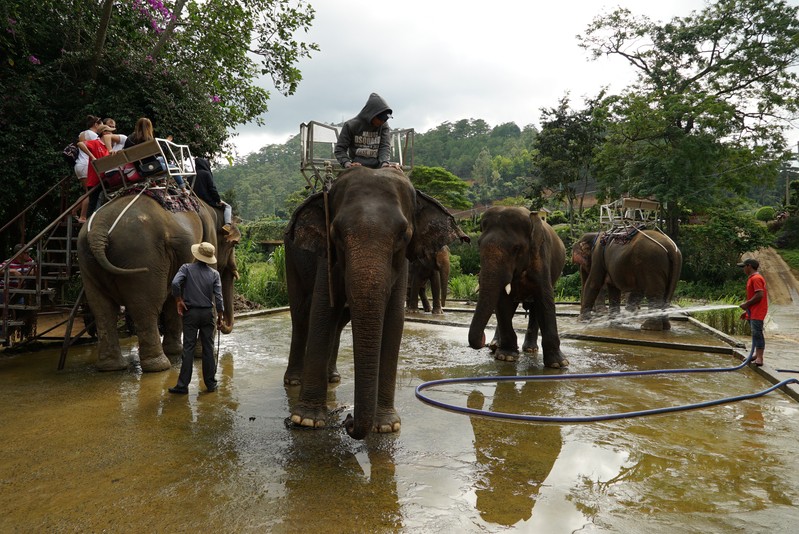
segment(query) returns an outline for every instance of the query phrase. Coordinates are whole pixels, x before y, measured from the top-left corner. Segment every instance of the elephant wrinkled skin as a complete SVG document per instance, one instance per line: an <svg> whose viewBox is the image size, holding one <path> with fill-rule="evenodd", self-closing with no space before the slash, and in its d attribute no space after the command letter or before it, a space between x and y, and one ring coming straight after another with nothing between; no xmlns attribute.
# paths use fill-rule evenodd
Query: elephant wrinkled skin
<svg viewBox="0 0 799 534"><path fill-rule="evenodd" d="M541 220L537 214L520 207L491 207L483 214L481 225L481 234L478 240L480 255L479 295L469 332L469 346L480 349L485 346L485 327L491 315L496 312L498 346L494 358L514 362L518 356L518 346L512 320L519 303L523 301L530 312L524 347L529 350L537 346L538 328L541 332L544 366L556 368L567 366L568 362L561 353L554 301L554 285L565 265L565 246L549 224Z"/></svg>
<svg viewBox="0 0 799 534"><path fill-rule="evenodd" d="M590 316L600 288L607 287L610 315L619 313L621 293L629 293L628 308L633 307L645 296L650 309L657 310L669 307L681 272L682 256L675 243L665 234L656 230L637 231L629 240L609 239L604 245L602 236L596 233L585 233L572 247L572 261L580 266L582 284L581 307L580 318L586 321ZM670 326L668 315L663 315L646 319L641 328L651 330L669 330Z"/></svg>
<svg viewBox="0 0 799 534"><path fill-rule="evenodd" d="M118 197L101 207L81 229L78 236L77 250L81 276L89 306L95 318L98 338L98 369L106 371L126 369L128 364L121 354L117 329L119 308L123 305L135 324L142 370L146 372L164 371L172 366L166 354L178 356L182 351L182 322L170 291L171 281L181 265L193 261L190 245L204 241L214 244L222 283L225 325L221 332L231 333L233 324L233 281L238 276L234 248L240 238L240 233L234 225L229 235L222 231L223 217L221 212L200 201L200 212L188 211L174 213L166 210L155 200L143 194L133 202L134 196ZM162 321L163 343L159 333L159 315Z"/></svg>
<svg viewBox="0 0 799 534"><path fill-rule="evenodd" d="M393 406L398 357L403 328L409 262L458 238L469 239L456 225L451 215L435 200L415 190L408 178L400 170L356 167L343 172L330 189L326 205L324 192L313 195L295 210L285 235L287 281L292 321L292 336L289 360L284 379L286 385L301 385L298 402L291 409L291 421L300 426L321 427L327 425L327 383L339 380L335 365L342 328L351 318L355 371L354 413L345 420L346 431L355 439L362 439L370 432L397 432L400 427L400 418ZM325 212L329 213L329 241Z"/></svg>

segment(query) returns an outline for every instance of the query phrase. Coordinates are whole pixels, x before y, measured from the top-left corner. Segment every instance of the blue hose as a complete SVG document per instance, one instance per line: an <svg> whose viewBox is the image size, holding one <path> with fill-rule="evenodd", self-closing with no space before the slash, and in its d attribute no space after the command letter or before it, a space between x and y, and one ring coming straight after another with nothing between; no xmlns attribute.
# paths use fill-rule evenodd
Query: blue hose
<svg viewBox="0 0 799 534"><path fill-rule="evenodd" d="M654 375L661 374L727 372L741 370L753 359L753 350L739 366L720 368L672 369L621 372L550 375L475 377L443 379L425 382L416 387L415 394L418 399L429 405L458 413L518 421L537 422L570 423L595 422L631 418L697 409L761 397L785 385L792 383L799 383L798 379L791 378L780 382L765 390L759 392L686 405L593 416L546 416L513 414L462 407L434 400L422 394L423 390L440 385L473 383L517 381L562 380L608 378Z"/></svg>

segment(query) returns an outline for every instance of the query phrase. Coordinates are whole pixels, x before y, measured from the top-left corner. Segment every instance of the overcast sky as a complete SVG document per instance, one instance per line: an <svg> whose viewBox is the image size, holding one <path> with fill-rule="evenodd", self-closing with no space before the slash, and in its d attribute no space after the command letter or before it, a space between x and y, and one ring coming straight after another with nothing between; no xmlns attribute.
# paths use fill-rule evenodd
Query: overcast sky
<svg viewBox="0 0 799 534"><path fill-rule="evenodd" d="M550 2L526 2L519 0L498 0L474 2L453 2L438 0L404 0L396 3L376 0L310 0L317 14L311 29L301 40L317 43L321 50L299 64L303 78L296 93L286 98L264 81L264 87L272 91L264 126L249 124L238 128L233 140L240 156L257 150L266 144L282 143L299 131L299 124L312 120L336 124L357 115L371 92L378 92L395 111L389 125L395 128L414 128L420 134L444 122L472 118L485 120L491 127L508 122L539 125L541 108L553 108L567 91L575 108L581 108L584 96L595 96L603 85L618 91L632 81L636 71L618 56L589 61L588 53L578 46L577 37L596 16L620 6L662 22L703 8L704 0L557 0Z"/></svg>

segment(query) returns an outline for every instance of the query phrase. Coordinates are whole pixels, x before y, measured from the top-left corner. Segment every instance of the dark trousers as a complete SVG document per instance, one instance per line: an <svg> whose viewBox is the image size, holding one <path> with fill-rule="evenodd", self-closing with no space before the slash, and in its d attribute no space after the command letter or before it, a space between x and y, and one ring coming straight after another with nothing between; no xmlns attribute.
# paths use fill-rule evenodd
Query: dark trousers
<svg viewBox="0 0 799 534"><path fill-rule="evenodd" d="M176 387L183 389L187 388L191 381L196 343L199 335L202 351L202 371L204 383L208 389L214 389L218 383L215 377L217 364L215 360L213 351L214 317L213 308L191 308L183 313L183 351L181 368Z"/></svg>

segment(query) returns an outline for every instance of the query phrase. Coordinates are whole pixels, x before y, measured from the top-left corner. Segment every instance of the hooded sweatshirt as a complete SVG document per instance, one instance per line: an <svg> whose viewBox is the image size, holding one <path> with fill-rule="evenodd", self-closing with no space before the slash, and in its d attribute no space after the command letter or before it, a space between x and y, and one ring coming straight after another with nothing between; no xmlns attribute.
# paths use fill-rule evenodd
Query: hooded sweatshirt
<svg viewBox="0 0 799 534"><path fill-rule="evenodd" d="M335 155L340 164L345 167L348 162L355 162L371 168L378 168L384 163L390 162L390 127L385 123L378 127L372 125L372 119L384 112L392 113L391 109L383 99L376 93L372 93L369 97L366 104L357 116L345 122L341 129L335 149Z"/></svg>
<svg viewBox="0 0 799 534"><path fill-rule="evenodd" d="M196 174L192 186L194 193L201 199L213 206L218 206L221 201L220 196L214 182L210 166L210 162L207 159L198 157L194 159Z"/></svg>

